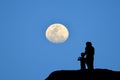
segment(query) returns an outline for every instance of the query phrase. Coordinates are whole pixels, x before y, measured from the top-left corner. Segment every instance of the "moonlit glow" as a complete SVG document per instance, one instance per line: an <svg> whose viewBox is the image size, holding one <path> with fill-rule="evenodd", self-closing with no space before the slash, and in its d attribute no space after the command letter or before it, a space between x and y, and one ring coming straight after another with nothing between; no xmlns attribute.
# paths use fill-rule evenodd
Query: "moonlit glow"
<svg viewBox="0 0 120 80"><path fill-rule="evenodd" d="M53 24L48 27L46 31L46 37L50 42L57 43L61 43L65 42L68 38L69 37L69 33L66 27L62 24L55 23L57 24Z"/></svg>

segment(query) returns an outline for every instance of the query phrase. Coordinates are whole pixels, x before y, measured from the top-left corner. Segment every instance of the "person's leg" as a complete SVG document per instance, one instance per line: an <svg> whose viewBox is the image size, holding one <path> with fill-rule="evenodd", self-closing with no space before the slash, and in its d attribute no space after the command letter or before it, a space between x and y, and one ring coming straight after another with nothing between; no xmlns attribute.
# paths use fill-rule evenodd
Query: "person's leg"
<svg viewBox="0 0 120 80"><path fill-rule="evenodd" d="M89 69L89 60L87 58L86 61L87 69Z"/></svg>
<svg viewBox="0 0 120 80"><path fill-rule="evenodd" d="M83 69L86 69L85 62L83 64Z"/></svg>
<svg viewBox="0 0 120 80"><path fill-rule="evenodd" d="M90 59L88 65L89 63L89 69L94 69L93 62L93 58Z"/></svg>

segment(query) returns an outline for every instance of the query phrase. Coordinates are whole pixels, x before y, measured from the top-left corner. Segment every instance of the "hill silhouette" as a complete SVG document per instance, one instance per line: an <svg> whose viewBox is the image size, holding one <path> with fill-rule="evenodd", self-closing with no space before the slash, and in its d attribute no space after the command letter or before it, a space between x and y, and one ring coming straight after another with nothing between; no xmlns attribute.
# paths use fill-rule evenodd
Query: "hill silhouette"
<svg viewBox="0 0 120 80"><path fill-rule="evenodd" d="M87 69L83 70L61 70L52 72L45 80L120 80L120 71L114 71L106 69L98 69L90 70Z"/></svg>

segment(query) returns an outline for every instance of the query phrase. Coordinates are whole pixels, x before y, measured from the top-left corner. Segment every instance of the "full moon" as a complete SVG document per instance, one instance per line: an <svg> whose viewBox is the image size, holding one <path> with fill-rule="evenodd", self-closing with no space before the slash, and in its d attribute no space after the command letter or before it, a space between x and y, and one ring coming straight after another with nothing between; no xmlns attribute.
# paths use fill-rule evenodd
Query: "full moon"
<svg viewBox="0 0 120 80"><path fill-rule="evenodd" d="M68 38L69 36L69 32L67 28L62 24L56 23L57 24L53 24L48 27L46 31L46 37L50 42L55 43L61 43L65 42Z"/></svg>

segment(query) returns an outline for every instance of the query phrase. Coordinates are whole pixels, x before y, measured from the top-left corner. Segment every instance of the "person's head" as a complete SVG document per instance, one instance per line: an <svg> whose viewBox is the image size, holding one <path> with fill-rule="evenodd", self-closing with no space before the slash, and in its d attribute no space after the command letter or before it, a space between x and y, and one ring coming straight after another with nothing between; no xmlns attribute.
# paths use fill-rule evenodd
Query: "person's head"
<svg viewBox="0 0 120 80"><path fill-rule="evenodd" d="M81 53L81 56L84 57L85 55L85 53Z"/></svg>
<svg viewBox="0 0 120 80"><path fill-rule="evenodd" d="M86 42L86 46L92 46L92 43L88 41Z"/></svg>

